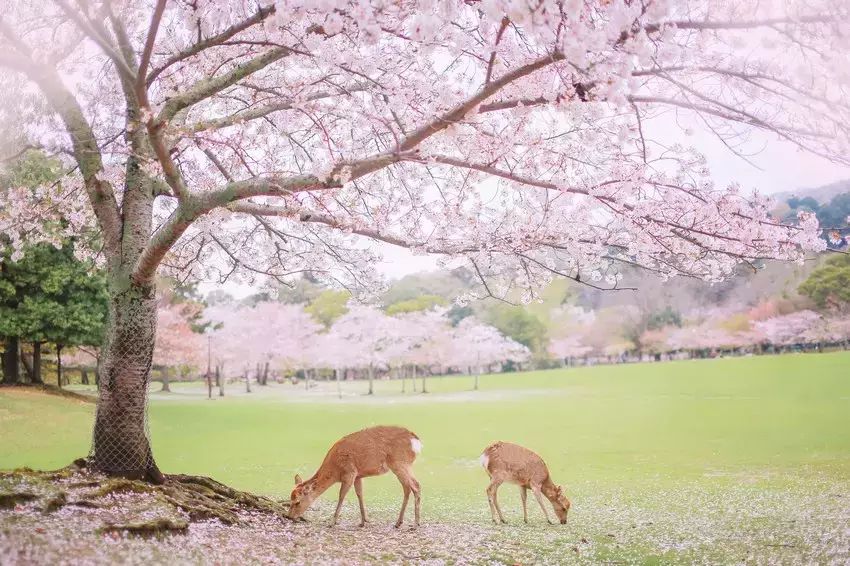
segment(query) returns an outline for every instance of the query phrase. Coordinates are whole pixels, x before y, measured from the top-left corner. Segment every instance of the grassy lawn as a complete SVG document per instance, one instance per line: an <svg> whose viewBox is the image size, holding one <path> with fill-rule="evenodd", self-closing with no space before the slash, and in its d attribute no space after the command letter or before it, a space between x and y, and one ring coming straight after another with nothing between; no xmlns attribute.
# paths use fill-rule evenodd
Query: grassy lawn
<svg viewBox="0 0 850 566"><path fill-rule="evenodd" d="M150 417L154 451L162 470L207 475L234 486L280 498L287 497L295 472L310 476L333 441L348 432L375 424L400 424L418 433L425 447L414 468L423 488L423 518L428 523L474 529L482 535L478 559L557 562L566 559L650 563L705 561L838 562L850 559L850 353L836 353L626 365L484 376L476 393L469 377L429 379L430 394L400 393L400 382L379 382L375 396L365 396L365 383L343 383L343 399L337 398L335 384L323 383L308 392L301 386L273 384L244 394L244 384L229 384L226 398L207 401L202 384L175 384L171 394L152 393ZM88 452L93 405L24 391L0 390L0 469L23 466L57 468ZM505 485L499 497L511 525L499 528L488 525L489 513L484 491L488 481L477 460L483 448L495 440L510 440L531 447L545 458L556 481L563 484L574 505L568 527L548 527L532 499L528 503L533 525L523 526L517 488ZM375 523L390 522L401 498L396 478L389 475L365 481L364 494ZM316 524L328 519L337 494L332 488L308 515ZM349 526L358 519L353 493L342 518Z"/></svg>

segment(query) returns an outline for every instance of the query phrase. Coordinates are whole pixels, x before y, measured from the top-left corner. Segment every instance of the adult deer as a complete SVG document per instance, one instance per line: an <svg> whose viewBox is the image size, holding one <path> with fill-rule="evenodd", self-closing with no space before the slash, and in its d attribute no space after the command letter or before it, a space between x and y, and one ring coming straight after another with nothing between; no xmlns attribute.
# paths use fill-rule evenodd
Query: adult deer
<svg viewBox="0 0 850 566"><path fill-rule="evenodd" d="M415 525L420 525L420 485L413 474L412 465L423 444L416 435L405 428L390 426L376 426L347 435L335 443L328 452L317 472L308 480L302 482L300 476L295 476L296 486L291 494L289 518L303 521L303 515L315 499L337 482L341 483L338 502L331 526L336 525L346 495L353 484L358 499L361 517L361 528L368 522L362 494L362 478L381 475L391 470L402 484L404 495L400 513L395 528L402 525L411 491L415 499Z"/></svg>
<svg viewBox="0 0 850 566"><path fill-rule="evenodd" d="M502 483L507 482L519 485L523 509L524 522L528 523L527 506L527 493L530 488L549 522L554 524L550 519L548 511L543 502L543 496L549 499L561 524L566 524L568 512L571 504L564 494L562 488L554 484L545 463L541 457L529 449L507 442L496 442L485 449L480 458L481 463L491 478L491 482L486 491L493 521L507 523L499 507L497 499L497 490Z"/></svg>

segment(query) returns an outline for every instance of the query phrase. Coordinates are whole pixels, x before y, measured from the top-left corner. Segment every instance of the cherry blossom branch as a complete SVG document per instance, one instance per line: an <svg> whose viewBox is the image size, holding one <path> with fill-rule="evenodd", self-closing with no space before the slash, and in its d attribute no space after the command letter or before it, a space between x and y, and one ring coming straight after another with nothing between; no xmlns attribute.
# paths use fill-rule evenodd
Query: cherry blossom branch
<svg viewBox="0 0 850 566"><path fill-rule="evenodd" d="M244 20L209 38L199 41L188 48L180 52L169 57L166 61L156 68L151 70L146 79L146 84L149 85L163 72L173 65L196 55L209 48L220 45L234 36L261 22L277 11L273 3L271 5L259 8L257 12L252 16Z"/></svg>
<svg viewBox="0 0 850 566"><path fill-rule="evenodd" d="M267 116L276 112L295 108L296 102L292 100L286 100L254 108L243 110L228 116L198 122L184 126L181 130L196 133L203 131L223 128L244 123ZM357 84L341 92L331 92L323 91L298 99L298 103L315 101L365 90L366 84Z"/></svg>
<svg viewBox="0 0 850 566"><path fill-rule="evenodd" d="M144 89L147 81L147 72L156 38L166 3L166 0L157 0L148 30L147 39L146 39L138 69L136 83L136 90Z"/></svg>
<svg viewBox="0 0 850 566"><path fill-rule="evenodd" d="M131 83L135 80L135 74L124 59L114 48L104 36L96 29L94 24L67 3L66 0L55 0L65 13L79 28L83 33L98 45L103 52L114 64L119 73L125 80Z"/></svg>
<svg viewBox="0 0 850 566"><path fill-rule="evenodd" d="M224 74L201 80L181 94L168 100L164 106L158 117L158 121L167 122L180 111L209 97L237 83L243 79L281 59L297 52L287 47L279 47L270 50L244 63L238 65Z"/></svg>
<svg viewBox="0 0 850 566"><path fill-rule="evenodd" d="M62 120L72 141L73 153L81 172L89 199L104 235L104 246L108 253L115 252L119 247L121 223L117 202L111 184L99 178L103 170L102 156L92 129L76 99L64 85L54 68L40 65L26 51L18 55L6 52L0 54L0 64L14 69L22 73L37 84L52 107ZM10 38L20 49L26 48L4 23L0 20L0 33Z"/></svg>

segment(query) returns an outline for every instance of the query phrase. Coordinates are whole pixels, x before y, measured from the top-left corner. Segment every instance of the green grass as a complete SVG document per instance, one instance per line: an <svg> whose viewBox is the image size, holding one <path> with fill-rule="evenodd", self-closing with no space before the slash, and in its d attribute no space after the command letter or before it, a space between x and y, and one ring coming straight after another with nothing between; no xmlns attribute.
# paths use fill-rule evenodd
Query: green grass
<svg viewBox="0 0 850 566"><path fill-rule="evenodd" d="M295 473L312 474L328 447L343 434L374 424L398 424L408 427L421 437L425 447L414 469L423 486L425 518L434 521L479 522L490 519L483 491L488 481L477 460L483 448L495 440L509 440L531 447L545 458L556 481L564 484L574 504L573 516L580 526L583 515L600 506L642 512L638 516L665 516L671 525L710 513L693 507L701 496L715 504L765 496L752 506L778 509L783 504L810 504L824 489L844 491L850 481L850 353L834 353L613 366L482 376L480 392L471 392L471 377L429 379L430 394L399 394L400 382L378 382L376 396L364 397L365 382L344 383L344 399L337 399L334 384L323 384L308 393L294 385L253 386L254 394L244 394L244 384L229 384L226 398L207 401L201 384L176 384L174 394L152 394L150 417L155 456L164 471L206 474L233 486L278 497L287 496ZM0 389L0 468L61 466L88 451L93 407L63 399ZM389 474L365 482L366 503L388 511L399 503L399 487ZM516 488L506 487L501 492L502 507L512 519L519 515ZM634 540L631 550L646 558L659 552L656 539ZM314 518L325 514L336 493L328 493ZM626 551L612 547L605 551L617 556ZM539 520L539 510L529 504L532 515ZM533 544L545 557L548 547Z"/></svg>

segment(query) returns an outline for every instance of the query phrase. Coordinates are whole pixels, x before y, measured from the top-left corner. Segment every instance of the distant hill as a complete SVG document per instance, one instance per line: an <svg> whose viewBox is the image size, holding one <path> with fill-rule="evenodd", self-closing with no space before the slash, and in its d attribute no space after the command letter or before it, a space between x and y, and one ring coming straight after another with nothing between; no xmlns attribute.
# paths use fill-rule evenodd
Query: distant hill
<svg viewBox="0 0 850 566"><path fill-rule="evenodd" d="M826 204L835 196L843 193L850 192L850 179L846 179L829 184L817 187L799 189L777 193L772 195L778 205L783 204L790 198L795 196L800 198L811 197L818 201L821 204Z"/></svg>

